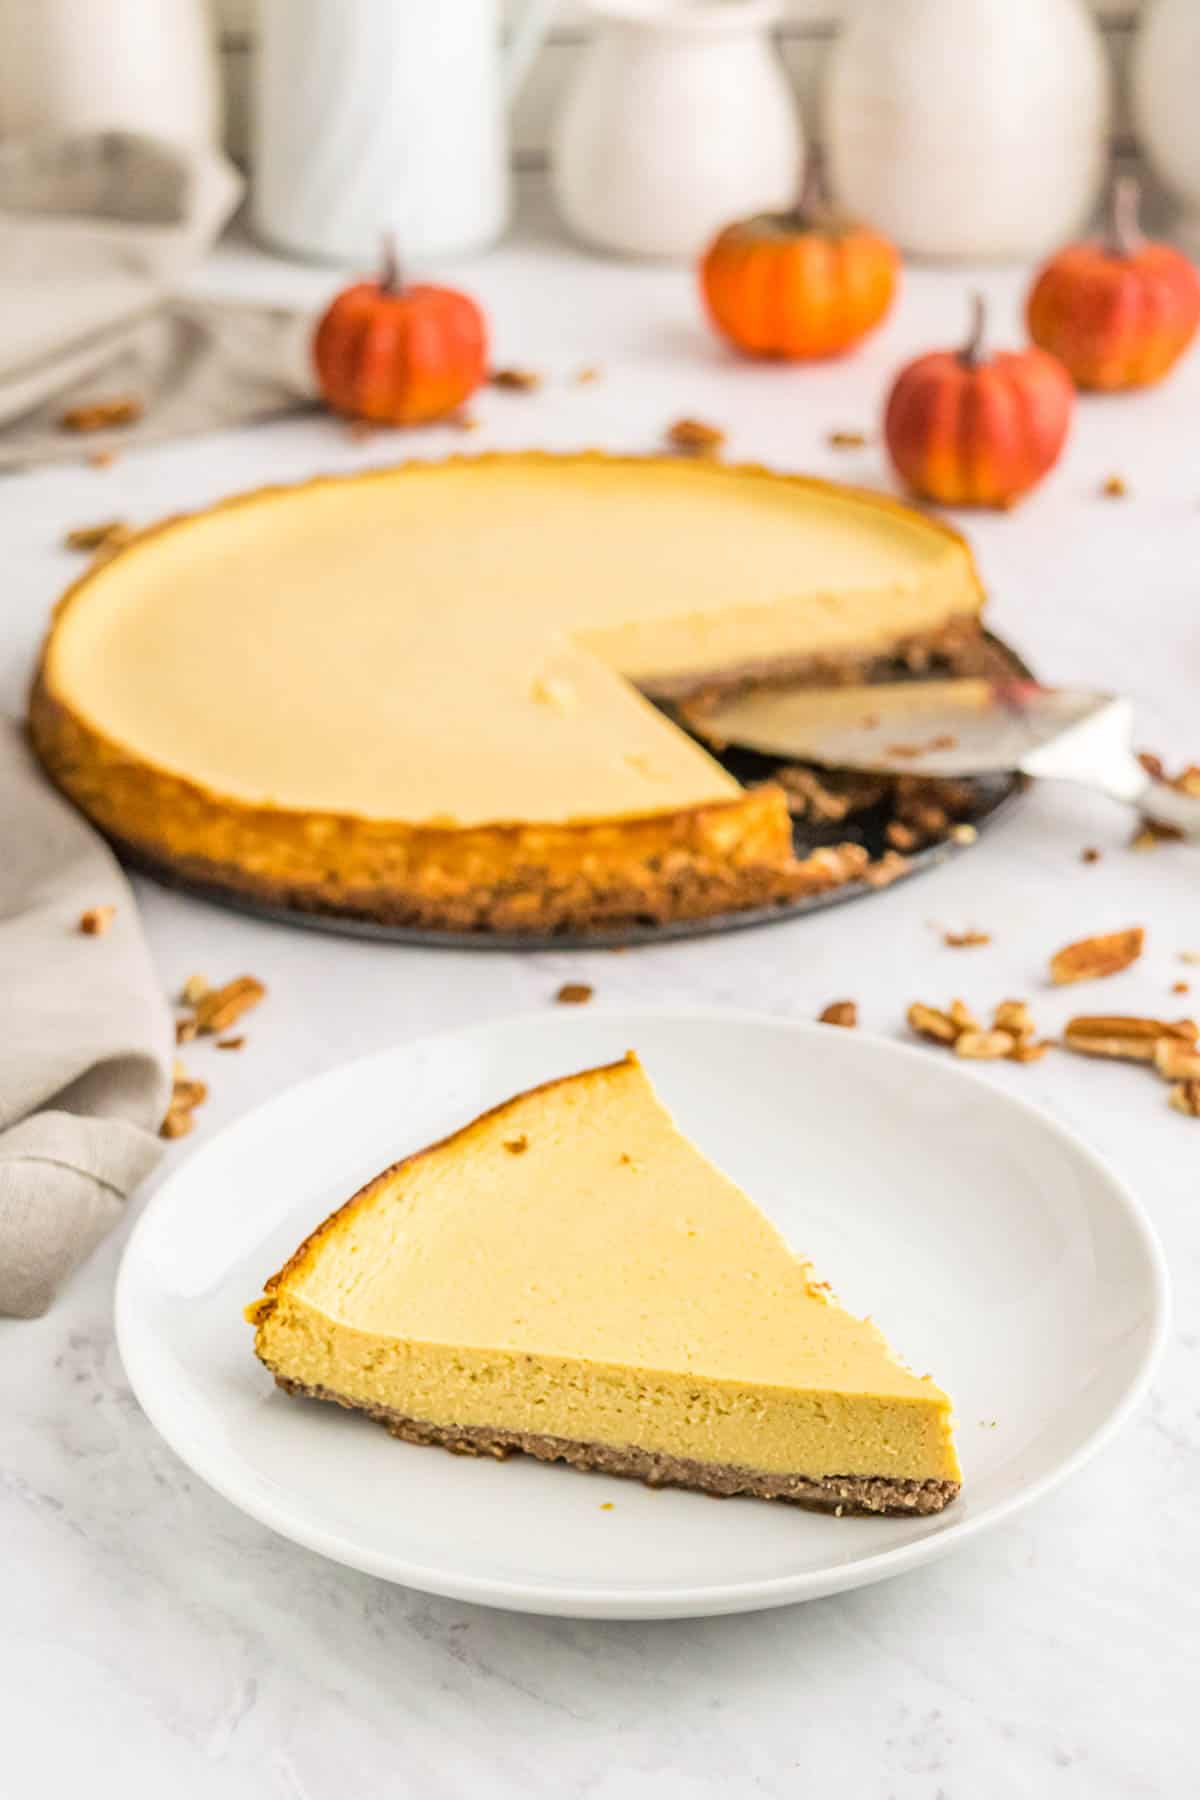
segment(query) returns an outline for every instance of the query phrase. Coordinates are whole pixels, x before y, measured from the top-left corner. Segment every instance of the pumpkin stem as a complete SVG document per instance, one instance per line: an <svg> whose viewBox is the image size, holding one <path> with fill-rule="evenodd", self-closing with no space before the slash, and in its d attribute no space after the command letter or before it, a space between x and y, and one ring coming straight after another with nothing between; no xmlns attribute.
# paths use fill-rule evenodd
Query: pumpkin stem
<svg viewBox="0 0 1200 1800"><path fill-rule="evenodd" d="M1111 186L1105 248L1110 255L1120 258L1128 258L1136 254L1143 241L1138 219L1140 200L1140 182L1134 174L1124 174L1114 179Z"/></svg>
<svg viewBox="0 0 1200 1800"><path fill-rule="evenodd" d="M382 293L391 295L399 292L403 284L402 280L399 255L394 232L384 232L382 240L382 250L379 286Z"/></svg>
<svg viewBox="0 0 1200 1800"><path fill-rule="evenodd" d="M975 290L971 297L971 321L967 339L959 353L959 362L968 369L976 368L984 358L983 346L987 320L986 300L982 292Z"/></svg>

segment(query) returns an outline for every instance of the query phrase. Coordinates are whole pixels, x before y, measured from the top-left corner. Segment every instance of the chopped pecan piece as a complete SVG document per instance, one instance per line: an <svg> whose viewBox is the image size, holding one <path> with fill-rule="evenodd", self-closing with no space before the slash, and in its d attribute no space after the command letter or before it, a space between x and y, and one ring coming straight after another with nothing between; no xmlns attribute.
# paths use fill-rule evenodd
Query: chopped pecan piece
<svg viewBox="0 0 1200 1800"><path fill-rule="evenodd" d="M203 1035L222 1035L243 1015L265 997L266 989L262 982L251 976L240 976L220 988L208 991L195 1005L194 1021L197 1032Z"/></svg>
<svg viewBox="0 0 1200 1800"><path fill-rule="evenodd" d="M953 1044L963 1029L948 1012L919 1003L913 1003L908 1009L906 1017L910 1028L918 1035L936 1043Z"/></svg>
<svg viewBox="0 0 1200 1800"><path fill-rule="evenodd" d="M666 431L666 440L670 448L681 454L696 456L716 456L725 441L725 432L721 429L698 419L684 417L674 422Z"/></svg>
<svg viewBox="0 0 1200 1800"><path fill-rule="evenodd" d="M1114 975L1129 967L1141 956L1145 935L1143 927L1133 927L1115 932L1093 936L1071 943L1055 953L1050 962L1051 979L1057 986Z"/></svg>
<svg viewBox="0 0 1200 1800"><path fill-rule="evenodd" d="M1085 864L1089 865L1097 863L1101 858L1102 853L1098 848L1091 846L1087 846L1082 849L1080 853L1080 860Z"/></svg>
<svg viewBox="0 0 1200 1800"><path fill-rule="evenodd" d="M955 1054L965 1058L980 1060L997 1060L1010 1058L1017 1048L1017 1041L1010 1032L999 1030L967 1029L960 1032L954 1043Z"/></svg>
<svg viewBox="0 0 1200 1800"><path fill-rule="evenodd" d="M859 430L847 429L832 429L827 435L827 441L830 447L836 449L853 449L865 447L869 441L867 434Z"/></svg>
<svg viewBox="0 0 1200 1800"><path fill-rule="evenodd" d="M247 1041L244 1035L236 1035L217 1038L215 1048L219 1051L240 1051Z"/></svg>
<svg viewBox="0 0 1200 1800"><path fill-rule="evenodd" d="M182 1004L194 1007L211 992L211 985L203 975L194 973L185 980L180 993L180 1000Z"/></svg>
<svg viewBox="0 0 1200 1800"><path fill-rule="evenodd" d="M1200 1079L1200 1052L1195 1045L1175 1037L1165 1036L1159 1038L1155 1044L1153 1058L1155 1070L1164 1078L1171 1081Z"/></svg>
<svg viewBox="0 0 1200 1800"><path fill-rule="evenodd" d="M1034 1036L1036 1029L1028 1004L1024 1000L1007 999L997 1004L993 1014L993 1025L995 1029L1010 1031L1018 1040Z"/></svg>
<svg viewBox="0 0 1200 1800"><path fill-rule="evenodd" d="M98 936L107 932L115 916L116 909L114 905L109 904L88 908L82 914L78 922L78 929L83 935Z"/></svg>
<svg viewBox="0 0 1200 1800"><path fill-rule="evenodd" d="M1175 1041L1190 1049L1195 1045L1198 1033L1196 1022L1187 1019L1172 1021L1126 1015L1084 1015L1070 1019L1063 1031L1063 1041L1067 1048L1082 1054L1148 1063L1155 1062L1157 1045L1162 1041Z"/></svg>
<svg viewBox="0 0 1200 1800"><path fill-rule="evenodd" d="M529 369L517 367L507 367L492 371L490 378L491 385L503 390L522 392L531 392L540 387L543 378L540 373Z"/></svg>
<svg viewBox="0 0 1200 1800"><path fill-rule="evenodd" d="M1176 1110L1189 1116L1200 1117L1200 1080L1190 1079L1181 1082L1171 1088L1168 1098L1170 1105Z"/></svg>
<svg viewBox="0 0 1200 1800"><path fill-rule="evenodd" d="M68 408L60 416L58 421L59 429L76 433L87 433L130 425L137 422L143 415L143 404L137 397L127 395Z"/></svg>
<svg viewBox="0 0 1200 1800"><path fill-rule="evenodd" d="M857 1003L852 1000L843 1000L829 1003L818 1016L818 1022L849 1028L857 1027L858 1015Z"/></svg>
<svg viewBox="0 0 1200 1800"><path fill-rule="evenodd" d="M165 1139L176 1139L190 1133L194 1126L194 1120L190 1109L170 1107L167 1112L160 1127L159 1135Z"/></svg>
<svg viewBox="0 0 1200 1800"><path fill-rule="evenodd" d="M78 527L68 532L64 541L65 547L74 551L111 553L129 541L133 534L132 527L125 521L114 519L90 526Z"/></svg>
<svg viewBox="0 0 1200 1800"><path fill-rule="evenodd" d="M960 931L944 931L943 942L947 947L956 948L986 946L992 941L991 934L971 928Z"/></svg>
<svg viewBox="0 0 1200 1800"><path fill-rule="evenodd" d="M1014 1048L1010 1054L1010 1059L1019 1063L1030 1063L1040 1060L1051 1046L1050 1040L1038 1040L1031 1038L1018 1038Z"/></svg>
<svg viewBox="0 0 1200 1800"><path fill-rule="evenodd" d="M1128 492L1127 484L1124 478L1118 474L1112 474L1105 479L1099 491L1102 498L1118 498L1125 497Z"/></svg>
<svg viewBox="0 0 1200 1800"><path fill-rule="evenodd" d="M556 1002L560 1004L584 1004L591 1000L594 990L591 985L583 983L566 983L560 987L555 996Z"/></svg>
<svg viewBox="0 0 1200 1800"><path fill-rule="evenodd" d="M948 1009L950 1017L959 1031L975 1031L981 1029L981 1023L961 998L955 998Z"/></svg>

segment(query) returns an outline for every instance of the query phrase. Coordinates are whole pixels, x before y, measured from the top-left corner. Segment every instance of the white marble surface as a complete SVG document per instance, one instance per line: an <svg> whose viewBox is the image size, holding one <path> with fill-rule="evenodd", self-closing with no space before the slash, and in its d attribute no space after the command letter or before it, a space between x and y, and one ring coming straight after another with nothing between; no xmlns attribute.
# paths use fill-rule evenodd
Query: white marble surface
<svg viewBox="0 0 1200 1800"><path fill-rule="evenodd" d="M377 1796L796 1796L815 1784L866 1800L1120 1800L1197 1792L1193 1731L1200 1624L1200 1126L1171 1113L1151 1076L1062 1057L989 1072L1069 1122L1140 1192L1163 1238L1176 1286L1176 1328L1152 1398L1137 1420L1087 1471L1018 1522L931 1569L863 1592L739 1620L647 1625L580 1624L501 1615L389 1588L278 1541L203 1488L160 1443L132 1400L113 1346L110 1311L121 1233L106 1244L44 1321L0 1324L0 1792L43 1800L79 1791L192 1800L373 1800ZM1048 1028L1078 1009L1178 1011L1179 950L1200 947L1200 851L1128 852L1129 819L1107 802L1045 790L948 869L863 903L762 931L622 954L460 954L368 945L259 925L143 886L146 923L164 983L254 971L270 986L242 1056L192 1055L214 1090L198 1138L305 1074L427 1030L545 1006L567 976L595 984L595 1005L699 999L808 1018L830 997L857 996L866 1030L899 1033L907 1001L1030 995ZM443 432L358 444L318 417L128 457L104 471L81 467L10 479L0 489L5 568L0 703L16 709L49 605L76 565L59 544L67 527L120 514L142 521L246 485L455 448L526 444L646 447L683 411L726 424L732 453L881 482L879 450L835 454L824 445L830 427L873 427L884 377L902 355L957 335L967 282L961 273L913 272L897 316L867 350L848 363L803 372L735 365L707 337L686 274L583 260L542 227L535 207L514 244L456 273L490 308L498 360L532 364L554 377L536 397L485 392L474 438ZM1160 393L1084 403L1061 471L1016 514L968 522L993 596L992 618L1047 676L1125 687L1137 702L1142 740L1177 759L1200 758L1200 356ZM1044 988L1045 956L1068 937L1137 921L1150 929L1144 962L1101 988L1060 995ZM209 288L320 300L332 279L232 248L204 274ZM987 949L948 951L936 927L973 923L996 934ZM1013 328L1019 277L989 273L999 326ZM1115 470L1130 483L1125 501L1097 499L1098 481ZM564 377L597 362L604 380L579 388Z"/></svg>

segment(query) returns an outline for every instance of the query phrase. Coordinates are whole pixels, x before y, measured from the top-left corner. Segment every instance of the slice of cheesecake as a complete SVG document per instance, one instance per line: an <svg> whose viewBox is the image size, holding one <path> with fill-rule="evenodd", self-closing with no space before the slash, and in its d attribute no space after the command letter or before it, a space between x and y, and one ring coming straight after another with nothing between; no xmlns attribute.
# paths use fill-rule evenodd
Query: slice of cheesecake
<svg viewBox="0 0 1200 1800"><path fill-rule="evenodd" d="M895 1359L875 1325L846 1313L746 1196L680 1133L632 1052L621 1062L572 1075L519 1095L445 1139L384 1171L316 1229L247 1309L258 1355L286 1390L362 1410L408 1441L500 1457L513 1450L590 1469L718 1493L790 1499L837 1510L909 1514L937 1512L957 1494L960 1482L947 1395Z"/></svg>

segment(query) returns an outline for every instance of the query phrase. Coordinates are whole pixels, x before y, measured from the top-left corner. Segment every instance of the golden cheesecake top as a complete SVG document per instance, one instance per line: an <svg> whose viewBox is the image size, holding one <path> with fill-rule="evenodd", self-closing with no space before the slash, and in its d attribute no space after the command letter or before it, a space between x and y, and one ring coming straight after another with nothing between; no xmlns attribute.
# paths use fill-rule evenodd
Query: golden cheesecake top
<svg viewBox="0 0 1200 1800"><path fill-rule="evenodd" d="M632 1053L621 1062L533 1089L379 1177L315 1232L249 1310L264 1361L299 1384L436 1421L495 1426L497 1410L521 1418L524 1394L537 1393L537 1429L607 1442L637 1409L636 1438L668 1452L771 1467L957 1481L947 1398L928 1377L916 1377L894 1357L876 1326L843 1310L751 1201L678 1130ZM696 1385L714 1383L728 1396L705 1427ZM763 1406L771 1395L791 1399L775 1414Z"/></svg>
<svg viewBox="0 0 1200 1800"><path fill-rule="evenodd" d="M43 677L49 696L133 758L246 804L446 827L646 815L735 797L734 781L635 690L800 656L871 653L978 612L981 592L968 550L950 530L888 499L758 470L647 460L526 454L454 459L259 492L152 530L88 573L65 598L45 654Z"/></svg>

